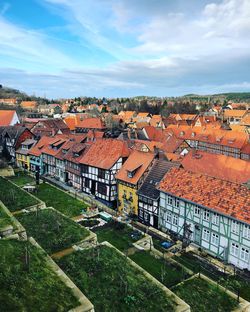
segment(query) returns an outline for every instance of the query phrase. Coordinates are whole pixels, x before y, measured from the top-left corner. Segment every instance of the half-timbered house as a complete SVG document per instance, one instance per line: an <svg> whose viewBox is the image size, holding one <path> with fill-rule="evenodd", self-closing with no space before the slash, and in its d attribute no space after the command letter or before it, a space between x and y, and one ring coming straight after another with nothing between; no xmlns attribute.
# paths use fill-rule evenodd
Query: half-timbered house
<svg viewBox="0 0 250 312"><path fill-rule="evenodd" d="M116 181L115 177L117 172L121 169L122 165L129 155L129 150L127 146L126 142L120 140L110 139L105 139L94 141L85 155L80 159L80 164L81 164L83 181L82 190L86 193L91 194L97 198L104 201L107 205L116 205L117 193L117 188Z"/></svg>
<svg viewBox="0 0 250 312"><path fill-rule="evenodd" d="M137 193L138 195L138 220L142 223L153 227L158 228L158 212L160 192L157 188L159 183L170 168L179 167L179 164L162 159L155 159L154 163L148 174L145 179Z"/></svg>
<svg viewBox="0 0 250 312"><path fill-rule="evenodd" d="M159 185L160 195L159 218L158 225L160 230L174 234L183 240L185 246L192 243L202 248L212 255L217 257L242 269L246 269L250 270L250 191L246 186L212 177L202 174L194 173L178 168L172 168L167 173Z"/></svg>

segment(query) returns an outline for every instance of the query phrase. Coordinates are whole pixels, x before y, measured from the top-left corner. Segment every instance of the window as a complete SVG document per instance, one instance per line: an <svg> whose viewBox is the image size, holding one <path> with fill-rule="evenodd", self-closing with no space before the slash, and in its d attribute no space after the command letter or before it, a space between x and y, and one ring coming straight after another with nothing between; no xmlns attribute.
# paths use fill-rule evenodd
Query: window
<svg viewBox="0 0 250 312"><path fill-rule="evenodd" d="M231 249L231 254L237 257L238 257L238 253L239 247L237 244L233 243L232 242Z"/></svg>
<svg viewBox="0 0 250 312"><path fill-rule="evenodd" d="M97 190L99 194L106 195L107 193L107 189L106 185L102 183L98 183Z"/></svg>
<svg viewBox="0 0 250 312"><path fill-rule="evenodd" d="M245 225L244 227L243 236L245 238L250 239L250 226Z"/></svg>
<svg viewBox="0 0 250 312"><path fill-rule="evenodd" d="M203 219L207 221L209 221L210 215L209 211L205 210L204 209Z"/></svg>
<svg viewBox="0 0 250 312"><path fill-rule="evenodd" d="M212 219L212 223L216 225L219 225L219 215L217 213L213 213Z"/></svg>
<svg viewBox="0 0 250 312"><path fill-rule="evenodd" d="M170 223L172 222L172 213L171 212L167 212L166 217L166 221Z"/></svg>
<svg viewBox="0 0 250 312"><path fill-rule="evenodd" d="M179 199L175 198L174 201L174 206L177 208L179 208L180 204Z"/></svg>
<svg viewBox="0 0 250 312"><path fill-rule="evenodd" d="M195 206L194 210L194 214L197 216L200 216L200 208L196 206Z"/></svg>
<svg viewBox="0 0 250 312"><path fill-rule="evenodd" d="M105 170L101 169L98 169L98 178L105 179Z"/></svg>
<svg viewBox="0 0 250 312"><path fill-rule="evenodd" d="M233 220L231 225L231 229L232 233L237 234L239 234L239 223L238 222Z"/></svg>
<svg viewBox="0 0 250 312"><path fill-rule="evenodd" d="M89 173L89 167L86 165L82 165L82 172L85 173Z"/></svg>
<svg viewBox="0 0 250 312"><path fill-rule="evenodd" d="M143 218L143 210L139 210L139 217L142 218Z"/></svg>
<svg viewBox="0 0 250 312"><path fill-rule="evenodd" d="M241 255L240 256L242 260L248 262L249 258L249 250L245 249L246 248L241 248Z"/></svg>
<svg viewBox="0 0 250 312"><path fill-rule="evenodd" d="M219 235L215 233L212 233L212 239L211 240L212 244L213 244L217 246L219 245Z"/></svg>
<svg viewBox="0 0 250 312"><path fill-rule="evenodd" d="M210 239L210 231L206 229L203 229L203 238L205 241L209 241Z"/></svg>
<svg viewBox="0 0 250 312"><path fill-rule="evenodd" d="M178 217L175 213L173 216L173 222L172 220L173 225L178 225Z"/></svg>
<svg viewBox="0 0 250 312"><path fill-rule="evenodd" d="M168 203L169 205L173 205L173 198L170 196L168 196Z"/></svg>

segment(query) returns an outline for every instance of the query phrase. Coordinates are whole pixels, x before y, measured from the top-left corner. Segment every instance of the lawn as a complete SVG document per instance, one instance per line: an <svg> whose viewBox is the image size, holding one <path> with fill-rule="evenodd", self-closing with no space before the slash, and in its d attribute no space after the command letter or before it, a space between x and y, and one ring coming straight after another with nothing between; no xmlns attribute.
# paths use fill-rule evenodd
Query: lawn
<svg viewBox="0 0 250 312"><path fill-rule="evenodd" d="M46 203L47 207L51 206L52 207L66 215L70 217L72 217L80 215L82 211L86 209L88 205L84 202L77 199L76 199L55 187L47 183L43 183L39 185L38 191L36 195L38 198Z"/></svg>
<svg viewBox="0 0 250 312"><path fill-rule="evenodd" d="M156 258L148 252L144 251L140 252L138 252L130 256L130 258L140 266L143 268L167 287L171 287L177 284L183 280L189 278L190 276L182 267L176 264L171 264L171 263L166 261L166 260Z"/></svg>
<svg viewBox="0 0 250 312"><path fill-rule="evenodd" d="M166 294L157 286L149 281L139 270L130 265L127 258L121 255L112 248L106 246L102 246L96 248L75 252L60 259L58 263L65 272L86 295L94 305L96 312L130 312L135 311L139 312L166 311L174 311L174 305L171 298L166 296Z"/></svg>
<svg viewBox="0 0 250 312"><path fill-rule="evenodd" d="M216 286L202 279L197 277L186 281L184 283L177 286L172 289L176 294L188 304L190 305L192 312L228 312L234 310L238 306L238 302Z"/></svg>
<svg viewBox="0 0 250 312"><path fill-rule="evenodd" d="M18 187L14 185L10 182L0 177L0 199L11 212L17 211L39 203L35 198L29 195L29 194Z"/></svg>
<svg viewBox="0 0 250 312"><path fill-rule="evenodd" d="M49 254L51 254L67 248L76 243L84 239L89 235L89 231L81 226L70 219L63 216L54 210L50 209L43 210L38 210L38 212L26 213L20 214L16 217L25 228L27 232L28 236L32 236Z"/></svg>
<svg viewBox="0 0 250 312"><path fill-rule="evenodd" d="M43 312L65 312L80 305L69 289L47 265L43 253L29 243L11 240L0 240L0 265L1 269L0 278L0 303L1 311L19 311L32 312L36 311ZM30 259L26 262L26 257Z"/></svg>
<svg viewBox="0 0 250 312"><path fill-rule="evenodd" d="M98 227L93 229L93 230L97 235L98 242L108 241L111 244L121 251L124 251L131 247L134 242L143 236L139 234L138 239L133 239L130 235L134 232L133 229L122 223L111 221L109 224L102 227Z"/></svg>
<svg viewBox="0 0 250 312"><path fill-rule="evenodd" d="M26 173L22 171L16 171L15 174L15 176L9 177L7 178L11 181L19 186L23 186L27 184L35 184L35 180L34 178L30 176Z"/></svg>

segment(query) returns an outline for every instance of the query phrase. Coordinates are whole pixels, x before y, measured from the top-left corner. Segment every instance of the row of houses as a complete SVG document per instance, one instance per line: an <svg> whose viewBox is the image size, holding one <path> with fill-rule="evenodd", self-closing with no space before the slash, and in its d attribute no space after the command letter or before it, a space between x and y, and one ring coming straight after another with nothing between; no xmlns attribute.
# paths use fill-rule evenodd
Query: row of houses
<svg viewBox="0 0 250 312"><path fill-rule="evenodd" d="M34 172L38 170L63 182L71 185L79 191L89 194L118 210L121 215L136 216L140 222L158 229L182 240L187 245L191 242L203 248L208 252L226 262L231 263L240 268L250 269L250 190L245 184L250 178L250 170L248 161L234 159L239 162L239 168L232 168L230 176L224 177L221 172L226 171L226 164L221 163L219 176L211 176L204 168L202 173L189 168L193 158L193 167L208 155L213 155L203 151L194 153L190 152L180 163L168 161L163 153L157 149L144 151L141 145L135 145L132 149L126 141L110 139L100 139L88 140L87 135L75 134L73 135L58 135L54 137L44 137L35 145L29 149L29 169ZM214 155L220 157L225 157L229 160L233 157L221 155ZM183 161L189 157L189 161Z"/></svg>

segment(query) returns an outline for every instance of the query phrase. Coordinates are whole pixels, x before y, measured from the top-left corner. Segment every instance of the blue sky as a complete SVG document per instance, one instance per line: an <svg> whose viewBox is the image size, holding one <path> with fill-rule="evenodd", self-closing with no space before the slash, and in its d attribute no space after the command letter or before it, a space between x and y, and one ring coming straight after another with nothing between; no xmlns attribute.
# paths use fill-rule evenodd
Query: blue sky
<svg viewBox="0 0 250 312"><path fill-rule="evenodd" d="M28 93L52 98L81 96L118 97L141 95L172 96L194 93L204 94L237 91L250 91L250 0L111 0L0 0L0 84L26 91Z"/></svg>

